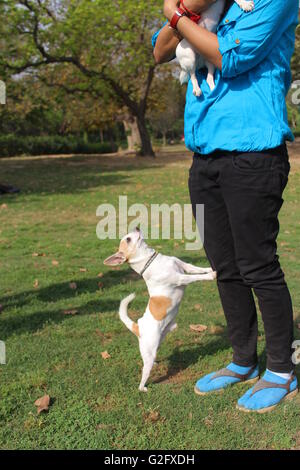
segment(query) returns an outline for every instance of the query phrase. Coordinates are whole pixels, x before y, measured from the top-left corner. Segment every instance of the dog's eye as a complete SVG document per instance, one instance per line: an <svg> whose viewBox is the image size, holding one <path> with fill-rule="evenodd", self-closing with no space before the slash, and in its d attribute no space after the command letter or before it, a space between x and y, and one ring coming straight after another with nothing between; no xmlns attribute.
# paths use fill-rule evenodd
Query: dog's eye
<svg viewBox="0 0 300 470"><path fill-rule="evenodd" d="M128 244L129 243L131 242L131 238L129 237L128 236L126 240Z"/></svg>

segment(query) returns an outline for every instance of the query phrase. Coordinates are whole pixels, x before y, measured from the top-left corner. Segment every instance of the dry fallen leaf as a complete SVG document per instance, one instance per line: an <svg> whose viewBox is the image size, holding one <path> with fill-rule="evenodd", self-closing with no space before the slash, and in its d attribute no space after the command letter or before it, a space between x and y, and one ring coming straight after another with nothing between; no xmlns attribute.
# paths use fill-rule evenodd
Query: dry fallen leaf
<svg viewBox="0 0 300 470"><path fill-rule="evenodd" d="M111 357L109 353L106 351L102 352L101 351L101 355L104 360L105 358L105 360L110 358Z"/></svg>
<svg viewBox="0 0 300 470"><path fill-rule="evenodd" d="M219 335L217 334L222 334L224 332L224 328L221 326L214 326L210 327L210 333L212 334Z"/></svg>
<svg viewBox="0 0 300 470"><path fill-rule="evenodd" d="M144 419L147 421L153 422L153 423L158 421L160 419L160 415L158 411L154 411L152 410L145 414L144 415Z"/></svg>
<svg viewBox="0 0 300 470"><path fill-rule="evenodd" d="M97 276L98 278L102 278L103 277L103 273L101 271Z"/></svg>
<svg viewBox="0 0 300 470"><path fill-rule="evenodd" d="M77 284L74 282L73 282L69 283L69 285L70 289L75 290L77 289Z"/></svg>
<svg viewBox="0 0 300 470"><path fill-rule="evenodd" d="M33 286L34 288L38 288L39 286L39 282L37 278L34 282Z"/></svg>
<svg viewBox="0 0 300 470"><path fill-rule="evenodd" d="M98 329L95 330L96 335L100 337L100 338L104 338L106 336Z"/></svg>
<svg viewBox="0 0 300 470"><path fill-rule="evenodd" d="M200 304L195 304L194 307L197 311L198 310L202 311L202 305Z"/></svg>
<svg viewBox="0 0 300 470"><path fill-rule="evenodd" d="M48 395L46 395L36 400L35 403L34 403L37 408L37 413L39 414L43 411L48 411L50 403L50 396Z"/></svg>
<svg viewBox="0 0 300 470"><path fill-rule="evenodd" d="M85 268L80 268L80 272L87 272L87 269Z"/></svg>
<svg viewBox="0 0 300 470"><path fill-rule="evenodd" d="M1 209L7 209L8 208L7 204L2 204L1 207Z"/></svg>
<svg viewBox="0 0 300 470"><path fill-rule="evenodd" d="M198 324L199 325L190 325L190 329L193 331L198 332L202 332L206 330L207 330L207 326Z"/></svg>
<svg viewBox="0 0 300 470"><path fill-rule="evenodd" d="M72 310L73 309L69 310L65 310L62 312L66 315L74 315L78 314L78 310L74 309Z"/></svg>
<svg viewBox="0 0 300 470"><path fill-rule="evenodd" d="M112 340L112 334L108 333L103 333L98 329L95 330L96 335L100 338L103 345L111 342Z"/></svg>
<svg viewBox="0 0 300 470"><path fill-rule="evenodd" d="M204 421L205 426L210 427L213 425L213 419L211 417L207 416L208 417L205 417L203 421Z"/></svg>
<svg viewBox="0 0 300 470"><path fill-rule="evenodd" d="M47 255L44 253L36 253L38 252L34 253L33 252L32 257L44 257Z"/></svg>
<svg viewBox="0 0 300 470"><path fill-rule="evenodd" d="M60 263L56 260L53 260L52 263L53 266L58 266L59 264Z"/></svg>

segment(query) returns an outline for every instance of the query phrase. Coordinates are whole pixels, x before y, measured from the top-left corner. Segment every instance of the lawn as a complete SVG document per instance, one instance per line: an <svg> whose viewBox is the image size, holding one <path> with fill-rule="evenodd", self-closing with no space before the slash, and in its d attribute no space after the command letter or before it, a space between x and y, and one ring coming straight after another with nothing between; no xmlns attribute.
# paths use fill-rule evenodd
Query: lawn
<svg viewBox="0 0 300 470"><path fill-rule="evenodd" d="M119 195L128 195L128 203L188 203L187 179L191 155L182 151L160 154L157 159L138 159L128 156L89 156L1 159L0 164L0 180L19 186L23 190L19 196L0 196L0 303L3 307L0 317L0 339L6 342L7 364L0 367L0 449L281 449L300 448L300 393L294 401L282 405L270 415L241 414L235 407L236 401L248 386L240 385L215 396L199 397L193 393L194 381L201 375L222 367L231 360L231 349L227 339L225 323L215 283L193 284L187 288L178 319L179 329L167 337L159 352L158 363L151 376L147 395L137 391L142 367L136 339L119 320L117 312L120 299L135 291L137 296L130 309L130 316L135 319L143 314L147 301L145 283L126 266L115 270L104 267L102 261L115 250L118 241L102 241L96 238L96 207L105 202L117 205ZM292 172L281 216L282 229L279 241L279 250L294 302L296 338L300 339L300 268L300 152L296 145L292 151ZM208 265L203 252L186 252L181 241L154 240L151 245L165 254L175 255L199 265ZM37 415L35 400L48 393L52 399L49 411ZM263 328L260 320L259 349L261 368L265 368L265 345ZM204 333L191 332L189 324L200 323L208 327ZM111 357L104 360L100 354L106 350Z"/></svg>

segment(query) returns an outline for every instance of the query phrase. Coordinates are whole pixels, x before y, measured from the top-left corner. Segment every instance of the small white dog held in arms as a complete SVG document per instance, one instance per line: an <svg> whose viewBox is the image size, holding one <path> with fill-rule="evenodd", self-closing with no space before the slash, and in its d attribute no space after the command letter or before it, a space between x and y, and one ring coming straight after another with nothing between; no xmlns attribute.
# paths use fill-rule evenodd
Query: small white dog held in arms
<svg viewBox="0 0 300 470"><path fill-rule="evenodd" d="M198 97L203 95L196 76L196 70L200 69L206 66L208 70L207 83L212 91L215 87L214 75L215 71L215 66L207 61L199 54L194 50L186 39L183 39L176 48L176 56L180 64L182 70L180 76L180 80L181 84L187 83L190 77L193 87L193 94ZM216 33L217 28L225 7L225 0L218 0L207 9L201 13L201 18L197 24L211 32ZM235 0L241 9L248 12L253 10L255 5L253 1L245 0ZM182 7L184 7L184 2L181 0Z"/></svg>
<svg viewBox="0 0 300 470"><path fill-rule="evenodd" d="M136 228L134 232L128 234L121 240L118 252L105 260L104 265L115 266L128 262L132 269L143 277L147 286L150 298L144 315L135 323L128 317L127 308L129 303L135 298L135 294L130 295L121 301L119 312L120 318L130 331L136 335L139 341L140 350L144 365L139 390L144 392L148 391L145 386L148 379L156 358L157 351L167 333L173 331L177 326L175 321L186 285L199 281L210 281L216 279L216 273L210 268L197 267L186 263L175 257L171 257L160 254L146 244L140 230Z"/></svg>

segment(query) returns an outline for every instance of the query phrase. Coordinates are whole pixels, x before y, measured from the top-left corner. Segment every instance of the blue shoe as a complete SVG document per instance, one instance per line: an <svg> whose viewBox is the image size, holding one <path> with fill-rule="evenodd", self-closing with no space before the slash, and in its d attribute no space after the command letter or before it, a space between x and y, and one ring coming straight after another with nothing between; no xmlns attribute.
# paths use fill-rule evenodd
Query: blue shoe
<svg viewBox="0 0 300 470"><path fill-rule="evenodd" d="M259 372L258 365L251 367L244 367L231 363L225 368L217 372L210 373L199 380L196 384L194 390L196 394L201 395L205 395L214 392L220 392L229 386L239 383L254 383L258 381L259 377Z"/></svg>
<svg viewBox="0 0 300 470"><path fill-rule="evenodd" d="M296 376L293 375L288 381L269 371L266 371L264 377L253 387L242 396L238 402L237 407L240 411L249 412L265 413L271 411L279 405L283 401L292 399L298 392L298 384Z"/></svg>

